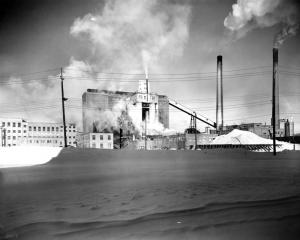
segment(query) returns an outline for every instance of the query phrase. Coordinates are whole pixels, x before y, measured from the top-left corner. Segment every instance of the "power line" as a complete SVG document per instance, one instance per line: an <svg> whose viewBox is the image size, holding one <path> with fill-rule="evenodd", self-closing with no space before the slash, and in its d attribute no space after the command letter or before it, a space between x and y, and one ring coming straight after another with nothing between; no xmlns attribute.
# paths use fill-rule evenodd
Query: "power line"
<svg viewBox="0 0 300 240"><path fill-rule="evenodd" d="M26 76L35 75L43 73L47 73L55 71L56 71L60 68L52 68L54 69L49 69L41 71L28 73L15 74L5 75L0 75L0 78L7 78L14 77L16 78L22 76Z"/></svg>
<svg viewBox="0 0 300 240"><path fill-rule="evenodd" d="M82 72L92 73L96 74L113 75L121 75L140 76L145 76L145 73L133 73L115 72L101 72L95 71L79 70ZM197 72L179 73L150 73L149 75L157 76L164 75L198 75L215 74L216 72L217 71L212 71L210 72ZM222 72L229 72L242 71L246 70L259 69L272 68L272 66L258 66L256 67L248 67L236 69L225 70ZM77 68L69 67L66 68L69 69L73 69L77 70Z"/></svg>

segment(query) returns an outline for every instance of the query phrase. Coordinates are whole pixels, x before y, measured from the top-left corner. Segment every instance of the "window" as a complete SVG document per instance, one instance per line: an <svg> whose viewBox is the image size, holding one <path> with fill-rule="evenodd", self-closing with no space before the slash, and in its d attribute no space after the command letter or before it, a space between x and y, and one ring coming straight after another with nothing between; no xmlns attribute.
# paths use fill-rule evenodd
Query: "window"
<svg viewBox="0 0 300 240"><path fill-rule="evenodd" d="M21 133L21 130L18 130L18 133Z"/></svg>
<svg viewBox="0 0 300 240"><path fill-rule="evenodd" d="M111 143L108 143L108 147L110 150L111 147Z"/></svg>
<svg viewBox="0 0 300 240"><path fill-rule="evenodd" d="M49 132L50 131L50 127L47 127L47 131Z"/></svg>
<svg viewBox="0 0 300 240"><path fill-rule="evenodd" d="M94 143L92 143L92 148L96 148L96 144Z"/></svg>
<svg viewBox="0 0 300 240"><path fill-rule="evenodd" d="M13 140L16 140L16 136L13 136Z"/></svg>
<svg viewBox="0 0 300 240"><path fill-rule="evenodd" d="M59 128L57 126L56 129L57 133L59 130Z"/></svg>
<svg viewBox="0 0 300 240"><path fill-rule="evenodd" d="M6 138L9 140L12 138L9 136Z"/></svg>
<svg viewBox="0 0 300 240"><path fill-rule="evenodd" d="M41 131L41 127L38 127L38 131Z"/></svg>
<svg viewBox="0 0 300 240"><path fill-rule="evenodd" d="M24 128L26 128L26 125L23 125Z"/></svg>
<svg viewBox="0 0 300 240"><path fill-rule="evenodd" d="M8 122L7 124L8 128L10 126L10 122Z"/></svg>
<svg viewBox="0 0 300 240"><path fill-rule="evenodd" d="M16 130L13 130L13 133L16 133Z"/></svg>
<svg viewBox="0 0 300 240"><path fill-rule="evenodd" d="M52 131L54 131L54 129L56 128L52 127Z"/></svg>
<svg viewBox="0 0 300 240"><path fill-rule="evenodd" d="M36 131L36 127L34 125L33 130L34 131Z"/></svg>
<svg viewBox="0 0 300 240"><path fill-rule="evenodd" d="M45 131L46 131L46 127L43 127L42 130Z"/></svg>
<svg viewBox="0 0 300 240"><path fill-rule="evenodd" d="M111 135L108 135L108 140L111 140Z"/></svg>
<svg viewBox="0 0 300 240"><path fill-rule="evenodd" d="M21 127L21 123L18 123L18 127Z"/></svg>
<svg viewBox="0 0 300 240"><path fill-rule="evenodd" d="M96 140L96 136L94 135L92 135L92 140Z"/></svg>
<svg viewBox="0 0 300 240"><path fill-rule="evenodd" d="M103 140L103 135L100 135L100 140Z"/></svg>
<svg viewBox="0 0 300 240"><path fill-rule="evenodd" d="M7 130L8 133L12 132L10 131L12 130Z"/></svg>
<svg viewBox="0 0 300 240"><path fill-rule="evenodd" d="M103 148L103 144L101 142L100 146L101 150Z"/></svg>
<svg viewBox="0 0 300 240"><path fill-rule="evenodd" d="M14 123L13 121L13 127L17 126L16 125L15 121Z"/></svg>
<svg viewBox="0 0 300 240"><path fill-rule="evenodd" d="M5 122L2 122L2 126L5 127Z"/></svg>
<svg viewBox="0 0 300 240"><path fill-rule="evenodd" d="M32 127L30 125L29 127L29 131L32 131Z"/></svg>

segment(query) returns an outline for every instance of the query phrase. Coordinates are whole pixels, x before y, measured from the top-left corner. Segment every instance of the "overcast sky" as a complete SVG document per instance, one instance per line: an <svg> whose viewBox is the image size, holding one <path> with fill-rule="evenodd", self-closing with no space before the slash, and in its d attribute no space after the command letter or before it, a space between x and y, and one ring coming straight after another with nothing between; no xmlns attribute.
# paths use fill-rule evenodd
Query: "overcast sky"
<svg viewBox="0 0 300 240"><path fill-rule="evenodd" d="M238 23L232 10L233 0L184 0L154 1L132 0L126 1L78 0L0 0L0 117L20 117L31 120L61 121L60 109L59 68L64 67L66 97L69 98L66 115L68 121L80 122L81 114L81 95L86 88L97 88L130 91L137 91L137 82L128 82L133 79L144 78L144 69L148 67L151 90L160 94L165 94L208 118L215 120L216 65L217 55L223 55L224 85L224 110L225 124L248 122L261 122L269 124L271 115L272 51L274 36L288 24L298 23L297 1L262 1L251 10L251 3L247 7ZM281 118L294 118L296 131L300 132L300 61L299 34L295 30L279 48L280 82L280 106ZM189 124L189 117L170 108L170 127L182 132ZM125 73L129 75L102 74L104 73ZM202 131L205 125L199 124Z"/></svg>

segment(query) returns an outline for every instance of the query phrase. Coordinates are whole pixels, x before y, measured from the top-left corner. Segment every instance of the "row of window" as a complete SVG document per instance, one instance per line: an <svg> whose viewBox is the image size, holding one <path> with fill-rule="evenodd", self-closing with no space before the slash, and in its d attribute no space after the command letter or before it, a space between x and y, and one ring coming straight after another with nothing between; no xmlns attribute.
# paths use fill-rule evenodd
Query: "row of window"
<svg viewBox="0 0 300 240"><path fill-rule="evenodd" d="M16 140L17 137L20 138L27 138L27 136L11 136L7 136L7 140L14 139L12 140ZM28 136L28 138L45 138L42 136ZM73 136L66 136L70 139L72 138L74 139L77 137ZM58 136L56 137L51 137L54 138L63 138L63 136ZM48 137L46 138L52 138L50 137L46 136Z"/></svg>
<svg viewBox="0 0 300 240"><path fill-rule="evenodd" d="M96 143L92 143L92 148L96 148L96 146L97 148ZM100 144L100 148L103 149L104 147L104 146L101 142ZM110 144L112 143L108 143L108 147L106 147L110 149L112 145Z"/></svg>
<svg viewBox="0 0 300 240"><path fill-rule="evenodd" d="M7 122L2 122L2 127L7 127L5 126L9 127L12 126L13 127L17 127L15 126L20 127L21 127L21 122L9 122L5 123ZM23 125L23 126L25 129L27 125Z"/></svg>
<svg viewBox="0 0 300 240"><path fill-rule="evenodd" d="M54 132L52 131L60 132L58 131L63 132L63 130L61 130L63 129L59 130L59 127L43 127L37 126L39 127L33 126L34 127L30 126L29 127L29 131L39 131L39 132L41 131L46 132L44 131L50 132L50 131ZM76 132L75 128L74 130L73 128L73 132ZM71 128L69 131L70 132L72 132ZM62 128L64 127L60 127Z"/></svg>
<svg viewBox="0 0 300 240"><path fill-rule="evenodd" d="M59 142L56 140L52 140L54 141L48 140L29 140L29 143L46 144L45 143L49 144L53 143L56 144ZM72 144L71 140L68 144L70 145L75 144L76 144L75 140ZM62 145L62 141L60 141L60 145Z"/></svg>
<svg viewBox="0 0 300 240"><path fill-rule="evenodd" d="M96 140L96 135L92 135L92 140ZM104 140L104 135L100 135L100 140ZM108 139L107 137L107 140L111 140L111 135L107 135Z"/></svg>
<svg viewBox="0 0 300 240"><path fill-rule="evenodd" d="M10 132L14 133L18 133L16 132L21 133L22 131L20 130L16 131L18 130L14 130L10 131L12 130L7 130L7 133L12 133ZM28 131L24 130L23 131L23 133L26 133Z"/></svg>

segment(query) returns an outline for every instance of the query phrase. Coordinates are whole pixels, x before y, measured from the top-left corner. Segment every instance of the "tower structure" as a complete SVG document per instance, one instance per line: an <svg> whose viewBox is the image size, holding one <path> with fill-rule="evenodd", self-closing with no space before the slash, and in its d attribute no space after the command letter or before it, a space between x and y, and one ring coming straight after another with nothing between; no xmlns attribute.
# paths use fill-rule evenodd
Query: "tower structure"
<svg viewBox="0 0 300 240"><path fill-rule="evenodd" d="M216 89L216 129L222 132L224 124L223 115L223 75L222 56L220 55L218 56L217 57L217 70Z"/></svg>

